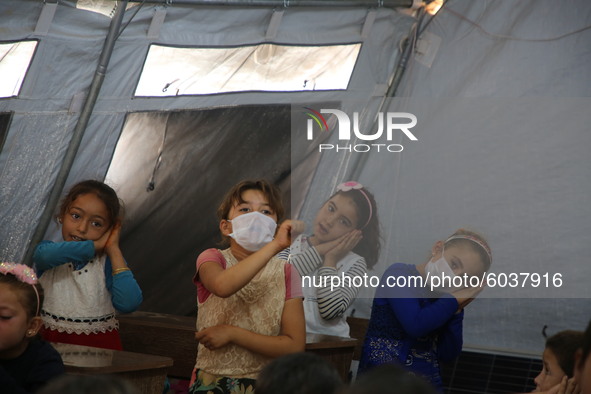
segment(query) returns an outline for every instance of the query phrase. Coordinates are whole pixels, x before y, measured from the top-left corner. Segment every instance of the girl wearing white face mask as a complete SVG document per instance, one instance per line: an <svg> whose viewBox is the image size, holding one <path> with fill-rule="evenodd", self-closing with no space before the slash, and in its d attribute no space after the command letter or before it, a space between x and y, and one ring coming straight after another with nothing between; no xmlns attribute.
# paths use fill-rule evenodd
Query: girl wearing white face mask
<svg viewBox="0 0 591 394"><path fill-rule="evenodd" d="M415 265L395 263L386 270L374 297L372 312L364 344L359 367L359 373L381 364L398 364L412 372L424 376L439 392L443 391L439 367L439 361L451 361L458 356L462 348L462 325L464 309L483 288L466 287L458 280L465 275L481 277L489 268L492 260L489 246L481 236L473 232L461 229L444 241L438 241L433 245L431 259L423 264ZM425 284L423 288L420 284L420 279L413 283L412 279L420 276ZM443 283L433 277L447 278ZM434 285L435 292L430 291L430 284Z"/></svg>
<svg viewBox="0 0 591 394"><path fill-rule="evenodd" d="M275 255L291 244L292 223L288 220L283 222L276 231L277 223L283 216L283 208L278 189L265 181L242 181L227 193L218 210L220 232L229 242L230 247L224 250L209 249L200 254L197 260L197 271L193 280L197 287L198 311L196 338L199 342L197 359L191 382L190 393L205 391L213 393L248 392L254 390L256 376L268 361L281 355L303 351L305 346L305 328L300 277L292 266Z"/></svg>

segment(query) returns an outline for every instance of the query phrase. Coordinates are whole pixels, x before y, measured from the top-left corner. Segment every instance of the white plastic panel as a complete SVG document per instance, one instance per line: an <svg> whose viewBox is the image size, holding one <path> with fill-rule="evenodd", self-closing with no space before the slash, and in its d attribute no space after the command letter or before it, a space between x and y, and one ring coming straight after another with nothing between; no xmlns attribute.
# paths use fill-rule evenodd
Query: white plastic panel
<svg viewBox="0 0 591 394"><path fill-rule="evenodd" d="M346 90L362 44L353 44L322 46L304 46L261 44L260 45L225 48L182 48L151 45L135 94L137 96L169 96L209 94L244 91L299 91L322 90Z"/></svg>
<svg viewBox="0 0 591 394"><path fill-rule="evenodd" d="M0 97L10 97L18 95L23 81L34 53L37 45L37 41L23 41L21 42L0 44Z"/></svg>

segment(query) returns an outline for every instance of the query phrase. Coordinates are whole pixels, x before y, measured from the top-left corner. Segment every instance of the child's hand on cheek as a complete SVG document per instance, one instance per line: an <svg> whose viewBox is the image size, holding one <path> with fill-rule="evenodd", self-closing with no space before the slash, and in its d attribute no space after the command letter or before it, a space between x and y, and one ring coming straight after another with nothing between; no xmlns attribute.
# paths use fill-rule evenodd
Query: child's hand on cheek
<svg viewBox="0 0 591 394"><path fill-rule="evenodd" d="M111 230L107 232L109 235L105 244L104 248L106 253L108 254L115 249L119 249L119 244L121 228L121 223L118 219L114 225Z"/></svg>
<svg viewBox="0 0 591 394"><path fill-rule="evenodd" d="M232 338L232 334L234 327L229 325L219 325L216 326L205 328L195 333L195 339L205 347L210 350L215 350L220 348L230 343Z"/></svg>
<svg viewBox="0 0 591 394"><path fill-rule="evenodd" d="M580 389L577 384L576 380L573 378L569 378L565 375L560 383L547 391L547 394L580 394Z"/></svg>
<svg viewBox="0 0 591 394"><path fill-rule="evenodd" d="M98 239L94 241L94 243L95 253L98 255L102 255L105 250L105 247L111 235L111 229L109 229Z"/></svg>
<svg viewBox="0 0 591 394"><path fill-rule="evenodd" d="M357 245L362 238L362 232L359 230L353 230L349 232L338 238L336 243L333 248L328 251L325 255L324 264L325 266L336 267L337 262L339 261Z"/></svg>

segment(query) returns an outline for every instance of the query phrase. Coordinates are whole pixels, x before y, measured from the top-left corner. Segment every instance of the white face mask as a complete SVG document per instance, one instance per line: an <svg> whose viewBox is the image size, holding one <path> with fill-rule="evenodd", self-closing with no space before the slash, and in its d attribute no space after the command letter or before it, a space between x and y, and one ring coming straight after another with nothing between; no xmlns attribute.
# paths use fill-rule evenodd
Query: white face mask
<svg viewBox="0 0 591 394"><path fill-rule="evenodd" d="M451 280L445 279L445 285L448 285L453 279L456 275L444 257L443 250L441 256L436 262L429 261L425 267L425 272L429 274L431 282L433 277L437 275L441 280L443 275L452 279ZM449 292L455 288L452 286L440 286L433 289L443 292ZM440 281L440 285L444 283Z"/></svg>
<svg viewBox="0 0 591 394"><path fill-rule="evenodd" d="M233 232L229 236L233 238L240 246L249 251L253 252L258 250L268 243L273 240L277 224L272 218L259 212L255 211L238 216L233 219L228 221L232 223Z"/></svg>

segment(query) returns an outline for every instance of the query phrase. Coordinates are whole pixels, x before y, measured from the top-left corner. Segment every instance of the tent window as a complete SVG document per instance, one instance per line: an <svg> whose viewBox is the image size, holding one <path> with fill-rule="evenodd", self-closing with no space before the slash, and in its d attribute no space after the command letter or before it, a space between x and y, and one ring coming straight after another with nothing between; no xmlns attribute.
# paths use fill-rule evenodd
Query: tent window
<svg viewBox="0 0 591 394"><path fill-rule="evenodd" d="M326 90L346 90L362 44L350 44L323 46L300 46L265 44L230 48L179 48L155 45L151 45L135 94L137 96L162 96L195 95L248 91L303 91Z"/></svg>
<svg viewBox="0 0 591 394"><path fill-rule="evenodd" d="M0 43L0 97L10 97L18 95L25 76L37 45L37 41L25 41L14 43Z"/></svg>

